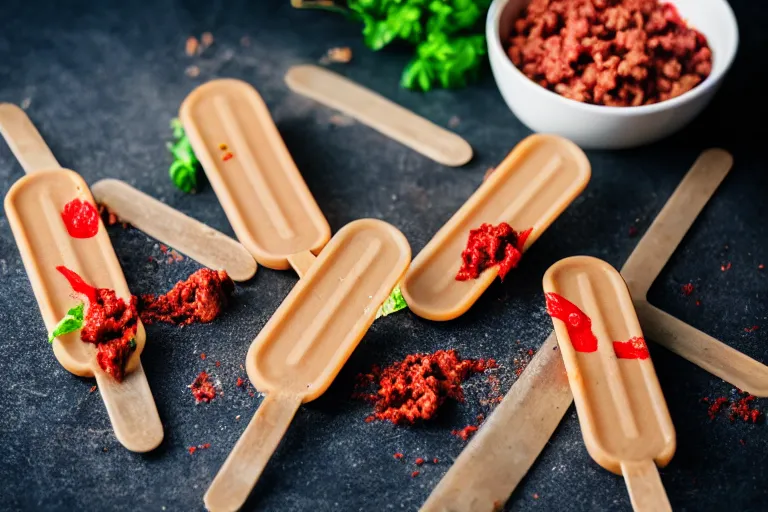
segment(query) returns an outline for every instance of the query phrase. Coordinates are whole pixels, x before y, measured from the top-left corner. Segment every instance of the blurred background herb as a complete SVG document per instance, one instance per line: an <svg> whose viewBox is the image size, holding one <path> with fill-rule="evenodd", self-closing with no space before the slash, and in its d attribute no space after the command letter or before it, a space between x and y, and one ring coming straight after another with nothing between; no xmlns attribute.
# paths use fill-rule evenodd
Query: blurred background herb
<svg viewBox="0 0 768 512"><path fill-rule="evenodd" d="M453 88L463 87L477 78L484 63L487 50L483 27L485 16L491 0L349 0L345 1L323 0L291 0L296 8L313 8L342 13L362 23L365 44L375 52L394 42L399 41L415 46L415 55L403 71L400 84L410 89L429 91L434 87Z"/></svg>

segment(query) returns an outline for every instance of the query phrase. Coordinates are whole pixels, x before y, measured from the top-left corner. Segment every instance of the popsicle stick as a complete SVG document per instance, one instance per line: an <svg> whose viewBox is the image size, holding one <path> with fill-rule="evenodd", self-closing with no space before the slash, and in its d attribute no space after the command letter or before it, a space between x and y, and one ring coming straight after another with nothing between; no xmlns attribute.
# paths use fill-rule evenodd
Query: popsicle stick
<svg viewBox="0 0 768 512"><path fill-rule="evenodd" d="M644 300L634 300L634 305L646 335L650 339L738 388L760 397L768 397L768 367L752 358L663 311Z"/></svg>
<svg viewBox="0 0 768 512"><path fill-rule="evenodd" d="M634 299L645 299L648 291L701 211L732 167L733 158L726 150L713 148L705 151L699 156L650 226L622 268L621 272L631 292Z"/></svg>
<svg viewBox="0 0 768 512"><path fill-rule="evenodd" d="M560 420L569 407L573 400L555 334L552 333L534 356L521 376L456 460L420 509L425 512L493 510L495 504L504 503L524 476L552 435Z"/></svg>
<svg viewBox="0 0 768 512"><path fill-rule="evenodd" d="M128 374L122 382L118 382L98 368L94 370L97 385L105 405L117 439L124 446L129 450L135 452L147 452L152 450L160 444L164 436L163 428L143 368L139 362L138 368Z"/></svg>
<svg viewBox="0 0 768 512"><path fill-rule="evenodd" d="M672 509L659 475L658 470L653 460L646 460L642 461L623 461L620 466L628 489L631 503L635 512L671 512Z"/></svg>
<svg viewBox="0 0 768 512"><path fill-rule="evenodd" d="M17 159L26 173L31 173L39 170L54 169L61 167L38 131L26 114L20 107L9 103L0 103L0 131Z"/></svg>
<svg viewBox="0 0 768 512"><path fill-rule="evenodd" d="M300 278L304 276L309 270L316 259L315 255L310 251L306 250L289 256L287 258L292 268L296 271Z"/></svg>
<svg viewBox="0 0 768 512"><path fill-rule="evenodd" d="M290 67L285 77L288 87L294 91L344 113L408 147L444 165L451 166L462 166L472 159L472 148L464 139L368 89L342 76L323 68L312 65L301 65Z"/></svg>
<svg viewBox="0 0 768 512"><path fill-rule="evenodd" d="M543 450L571 403L572 396L567 380L541 377L548 375L564 375L564 365L556 346L556 338L552 332L530 363L433 491L424 506L424 510L437 511L449 509L457 511L488 510L499 504L505 503ZM731 348L723 350L720 342L680 321L672 322L666 318L672 316L662 312L646 314L646 308L635 304L641 324L648 338L691 360L729 382L758 396L766 389L765 366L744 355L733 357ZM657 217L630 256L621 273L633 293L641 292L641 300L645 300L645 294L686 233L665 233L662 223L657 229ZM677 230L691 226L731 167L723 165L723 175L717 180L709 165L698 165L698 159L670 198L688 198L673 202L674 208L663 207L666 222L672 221ZM643 258L635 255L639 252L662 261L641 271ZM699 354L683 353L682 345L699 345ZM703 153L712 163L722 150L708 150ZM709 185L705 186L699 174L706 171L710 177ZM717 356L708 363L701 355ZM729 159L719 156L720 162L727 163ZM656 325L655 318L665 317ZM658 269L654 275L649 269ZM551 400L552 407L544 405Z"/></svg>
<svg viewBox="0 0 768 512"><path fill-rule="evenodd" d="M301 396L274 392L266 395L259 408L214 479L204 497L205 507L212 512L225 512L236 511L243 505L284 435L301 403Z"/></svg>
<svg viewBox="0 0 768 512"><path fill-rule="evenodd" d="M104 179L95 183L91 188L97 202L106 206L123 221L127 222L152 237L170 246L205 266L217 270L223 269L235 281L246 281L254 275L257 269L256 262L249 252L237 241L165 204L119 180L113 179Z"/></svg>

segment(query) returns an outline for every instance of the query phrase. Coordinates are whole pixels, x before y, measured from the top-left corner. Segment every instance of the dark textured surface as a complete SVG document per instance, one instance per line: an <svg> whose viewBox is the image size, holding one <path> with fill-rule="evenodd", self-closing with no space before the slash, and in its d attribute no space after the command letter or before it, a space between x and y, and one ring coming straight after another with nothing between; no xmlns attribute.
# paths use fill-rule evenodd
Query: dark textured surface
<svg viewBox="0 0 768 512"><path fill-rule="evenodd" d="M5 0L0 7L0 101L29 102L27 111L62 164L81 173L89 183L105 177L120 178L226 233L233 233L210 187L191 197L176 191L166 176L168 122L192 87L214 77L239 77L253 84L263 95L288 146L333 230L361 216L383 218L406 233L415 254L479 184L486 169L500 161L528 131L508 112L489 75L477 86L460 92L437 91L424 96L397 89L397 77L408 56L396 51L375 54L363 49L357 27L332 14L294 11L283 2L67 2L54 9L43 2ZM482 376L468 382L468 403L450 408L432 425L410 429L363 421L370 407L349 398L355 374L375 363L388 363L412 352L455 347L466 357L497 357L504 392L514 377L513 357L522 349L538 347L552 327L544 312L540 280L545 268L562 257L589 253L620 266L637 242L627 232L634 224L642 233L701 149L717 144L734 152L736 166L652 288L652 302L758 359L768 360L768 327L748 334L744 327L765 324L768 270L760 272L757 264L768 263L768 236L764 142L743 121L764 112L766 7L745 0L734 3L743 38L737 63L712 107L683 133L663 143L631 151L589 153L594 175L589 187L540 240L504 285L495 284L462 319L436 325L405 312L377 321L327 393L301 410L246 506L265 510L416 510L464 446L449 430L469 424L480 411L479 399L490 391ZM129 453L115 441L98 393L88 393L93 381L74 377L58 366L45 339L45 330L5 217L0 222L0 326L0 384L5 390L0 399L0 509L15 510L201 510L204 491L260 401L235 386L248 345L297 280L293 273L260 269L253 280L239 287L234 307L213 325L188 327L150 326L143 361L165 428L164 444L148 456ZM732 387L661 348L650 347L678 434L678 452L662 477L675 510L764 510L768 492L763 478L768 462L767 426L708 419L702 397L729 394ZM445 127L453 115L461 120L455 129L475 147L475 160L460 170L442 167L360 125L337 126L330 122L334 112L289 92L281 79L291 64L317 61L328 47L349 45L354 51L353 63L335 68ZM623 480L599 468L585 452L574 411L570 411L549 445L508 504L509 510L630 510ZM154 242L134 229L109 231L134 293L164 290L196 268L193 262L151 264L147 257L161 255ZM224 389L224 397L196 407L187 386L201 369L209 369ZM0 182L3 194L23 173L6 146L0 143ZM186 36L212 30L217 42L200 58L183 55ZM412 479L415 457L440 458ZM690 281L697 287L693 297L684 297L679 286ZM201 76L192 79L183 72L191 63L200 66ZM212 446L190 456L186 447L205 443ZM729 260L733 268L722 273L719 266ZM395 451L405 453L403 462L392 459Z"/></svg>

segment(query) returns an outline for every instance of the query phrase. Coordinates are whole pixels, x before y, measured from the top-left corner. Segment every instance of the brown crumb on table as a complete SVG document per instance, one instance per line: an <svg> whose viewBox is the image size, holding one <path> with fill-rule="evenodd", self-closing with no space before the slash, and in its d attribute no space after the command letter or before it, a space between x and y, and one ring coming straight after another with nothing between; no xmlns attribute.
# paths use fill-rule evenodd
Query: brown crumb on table
<svg viewBox="0 0 768 512"><path fill-rule="evenodd" d="M212 45L214 41L214 38L211 32L204 32L201 36L200 40L202 48L201 47L201 52L203 51Z"/></svg>
<svg viewBox="0 0 768 512"><path fill-rule="evenodd" d="M197 54L199 47L198 39L193 36L189 36L186 42L185 48L185 52L187 56L191 57Z"/></svg>
<svg viewBox="0 0 768 512"><path fill-rule="evenodd" d="M326 53L321 59L320 62L322 64L337 63L349 63L352 59L352 52L351 48L347 47L337 47L333 48L330 48Z"/></svg>
<svg viewBox="0 0 768 512"><path fill-rule="evenodd" d="M200 72L200 68L197 66L193 65L186 68L185 73L188 76L193 78L199 76Z"/></svg>

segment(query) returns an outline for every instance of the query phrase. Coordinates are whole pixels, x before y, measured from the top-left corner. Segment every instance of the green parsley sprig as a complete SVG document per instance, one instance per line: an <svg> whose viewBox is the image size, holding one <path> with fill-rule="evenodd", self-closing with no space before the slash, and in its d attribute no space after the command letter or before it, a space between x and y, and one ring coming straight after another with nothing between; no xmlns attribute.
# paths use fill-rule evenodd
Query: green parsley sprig
<svg viewBox="0 0 768 512"><path fill-rule="evenodd" d="M53 330L48 337L48 342L53 343L54 339L58 337L75 331L82 328L84 320L84 303L81 303L68 310L64 318L62 318Z"/></svg>
<svg viewBox="0 0 768 512"><path fill-rule="evenodd" d="M167 143L167 147L173 156L174 160L169 169L169 175L175 186L186 193L193 193L197 191L198 187L198 180L201 168L200 162L195 155L182 124L178 118L171 119L170 125L173 132L174 142Z"/></svg>
<svg viewBox="0 0 768 512"><path fill-rule="evenodd" d="M478 76L487 53L483 22L491 0L348 0L346 4L352 18L360 20L363 24L364 43L376 52L398 40L416 47L416 54L406 67L401 78L401 84L406 88L428 91L434 87L453 88L464 87ZM310 1L292 0L295 7L309 7L339 11L338 3L330 0Z"/></svg>
<svg viewBox="0 0 768 512"><path fill-rule="evenodd" d="M403 296L399 284L392 291L390 295L379 308L376 315L376 319L393 313L401 310L407 308L407 304Z"/></svg>

